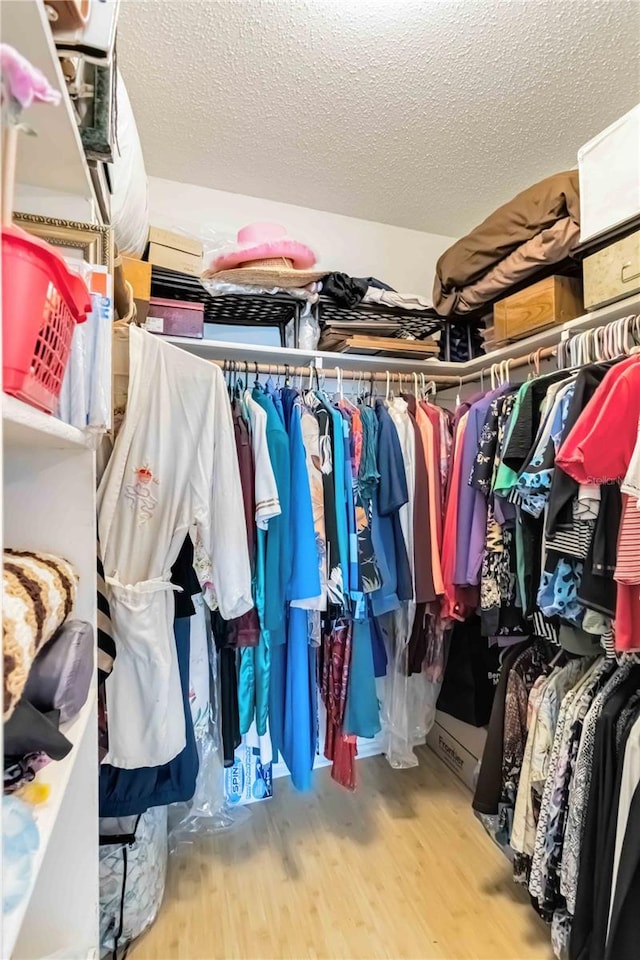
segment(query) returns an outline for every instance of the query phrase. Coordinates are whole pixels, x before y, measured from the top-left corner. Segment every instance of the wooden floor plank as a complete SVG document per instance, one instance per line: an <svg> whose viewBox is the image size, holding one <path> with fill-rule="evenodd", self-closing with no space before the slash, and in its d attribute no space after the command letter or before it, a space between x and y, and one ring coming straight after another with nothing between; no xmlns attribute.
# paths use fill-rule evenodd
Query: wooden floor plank
<svg viewBox="0 0 640 960"><path fill-rule="evenodd" d="M535 916L524 892L513 884L509 864L472 815L469 792L428 748L422 748L419 767L396 772L380 757L358 761L359 790L352 794L334 784L327 769L316 771L313 793L297 794L287 779L275 781L275 799L252 805L250 821L235 830L198 841L191 849L171 858L165 899L157 922L132 950L133 960L364 960L550 960L549 930Z"/></svg>

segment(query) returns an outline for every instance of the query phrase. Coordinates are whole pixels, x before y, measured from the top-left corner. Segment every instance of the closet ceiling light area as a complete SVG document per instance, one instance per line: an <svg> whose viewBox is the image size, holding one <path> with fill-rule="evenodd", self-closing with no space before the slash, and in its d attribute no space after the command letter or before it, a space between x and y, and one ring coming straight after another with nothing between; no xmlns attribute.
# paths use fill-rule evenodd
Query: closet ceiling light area
<svg viewBox="0 0 640 960"><path fill-rule="evenodd" d="M122 3L117 51L139 128L149 175L450 236L460 236L526 185L575 164L576 149L636 104L640 39L635 2L541 2L385 0L316 0L221 2L139 0Z"/></svg>

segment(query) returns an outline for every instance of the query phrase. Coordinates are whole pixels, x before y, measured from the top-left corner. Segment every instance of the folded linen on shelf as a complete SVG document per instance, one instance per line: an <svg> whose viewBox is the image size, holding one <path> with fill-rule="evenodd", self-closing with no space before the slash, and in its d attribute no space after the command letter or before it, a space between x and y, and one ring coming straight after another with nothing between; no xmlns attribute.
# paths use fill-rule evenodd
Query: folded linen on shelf
<svg viewBox="0 0 640 960"><path fill-rule="evenodd" d="M448 316L458 311L460 291L481 279L497 264L523 244L567 217L578 226L580 221L578 172L574 170L556 174L530 187L496 210L468 234L454 243L437 261L433 293L433 304L439 315Z"/></svg>
<svg viewBox="0 0 640 960"><path fill-rule="evenodd" d="M571 251L578 243L580 227L568 216L545 229L518 247L486 273L482 278L458 291L456 307L457 314L463 314L474 310L508 293L512 287L532 276L544 266L561 262L568 257Z"/></svg>
<svg viewBox="0 0 640 960"><path fill-rule="evenodd" d="M395 291L369 286L366 291L361 302L368 303L375 303L385 306L395 307L407 310L433 310L433 305L431 299L417 294L403 294Z"/></svg>

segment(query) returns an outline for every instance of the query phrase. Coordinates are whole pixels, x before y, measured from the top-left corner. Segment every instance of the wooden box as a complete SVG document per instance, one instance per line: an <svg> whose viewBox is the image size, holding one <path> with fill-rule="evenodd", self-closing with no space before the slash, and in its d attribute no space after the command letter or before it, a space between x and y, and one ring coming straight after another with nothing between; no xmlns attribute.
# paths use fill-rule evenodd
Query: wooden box
<svg viewBox="0 0 640 960"><path fill-rule="evenodd" d="M560 276L550 276L494 304L494 326L496 344L521 339L533 334L542 329L563 323L575 318L583 312L582 293L582 285L580 279Z"/></svg>
<svg viewBox="0 0 640 960"><path fill-rule="evenodd" d="M202 261L203 247L202 242L194 238L155 227L150 227L149 240L145 254L145 259L157 266L180 273L199 277L202 270Z"/></svg>
<svg viewBox="0 0 640 960"><path fill-rule="evenodd" d="M202 339L204 330L204 305L200 303L172 300L152 297L150 302L148 315L145 324L145 329L152 333L174 336L188 337Z"/></svg>
<svg viewBox="0 0 640 960"><path fill-rule="evenodd" d="M616 241L587 257L583 262L584 296L586 309L593 309L640 292L640 231L637 231Z"/></svg>

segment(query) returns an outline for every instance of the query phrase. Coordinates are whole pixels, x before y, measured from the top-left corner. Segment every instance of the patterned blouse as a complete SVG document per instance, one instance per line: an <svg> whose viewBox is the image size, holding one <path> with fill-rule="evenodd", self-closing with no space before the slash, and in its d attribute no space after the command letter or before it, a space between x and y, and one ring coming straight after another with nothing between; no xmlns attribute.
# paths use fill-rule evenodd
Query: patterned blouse
<svg viewBox="0 0 640 960"><path fill-rule="evenodd" d="M631 671L633 665L627 661L610 677L601 691L595 698L584 720L575 767L575 773L570 794L564 842L564 848L560 874L560 889L566 901L570 915L574 914L580 862L580 854L587 803L590 786L596 727L603 708L612 693L626 678Z"/></svg>

